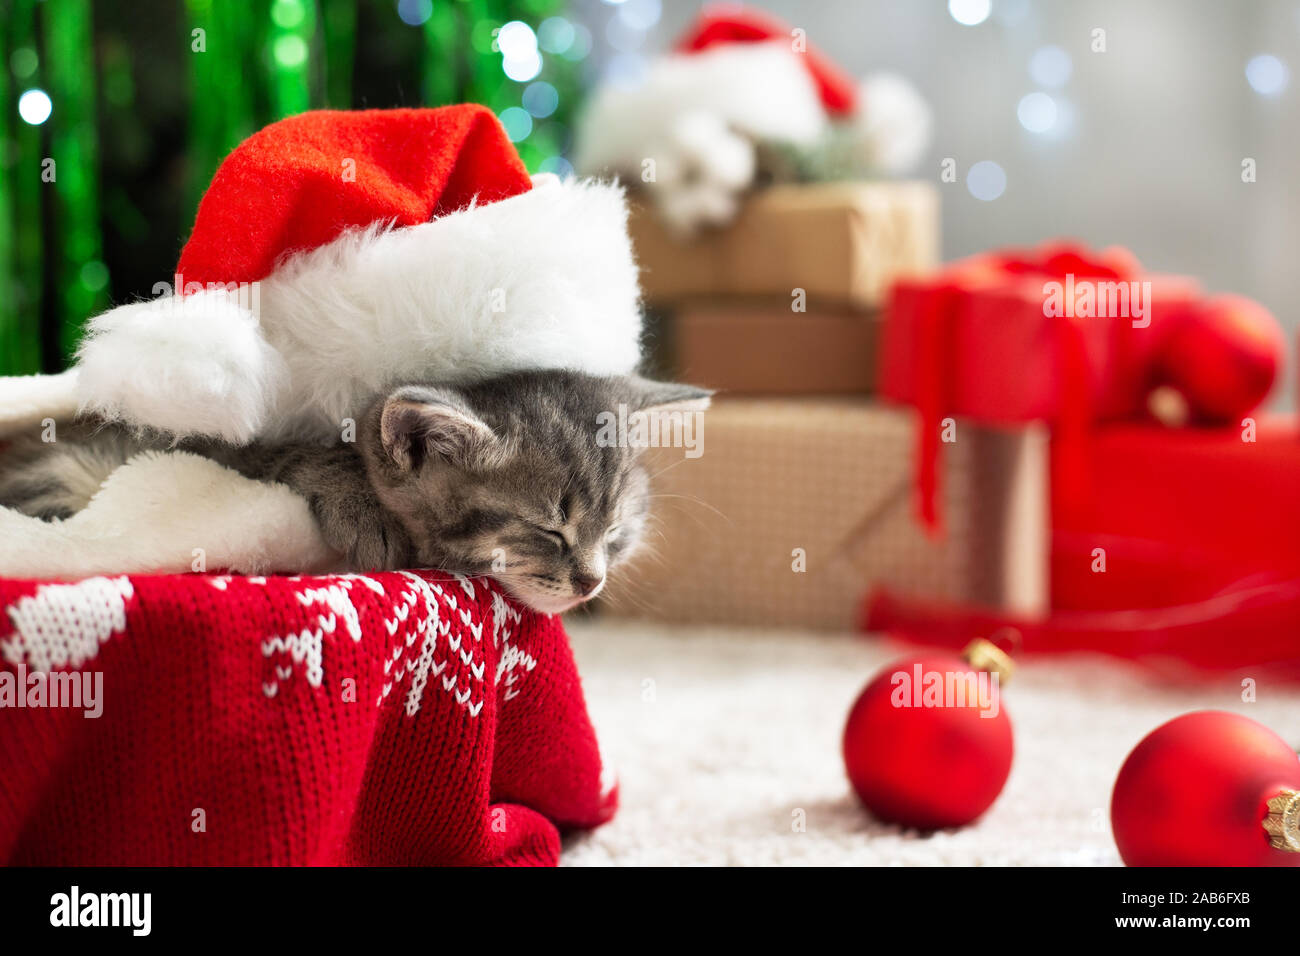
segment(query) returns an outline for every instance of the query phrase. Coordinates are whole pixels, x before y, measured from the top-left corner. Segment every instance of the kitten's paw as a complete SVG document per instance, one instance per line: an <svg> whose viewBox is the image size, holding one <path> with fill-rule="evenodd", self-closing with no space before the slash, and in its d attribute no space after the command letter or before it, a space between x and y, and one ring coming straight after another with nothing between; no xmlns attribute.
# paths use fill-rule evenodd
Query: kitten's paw
<svg viewBox="0 0 1300 956"><path fill-rule="evenodd" d="M318 503L314 508L323 533L329 545L344 555L349 569L357 572L399 570L410 566L413 556L409 536L396 520L377 504L358 496L327 503Z"/></svg>
<svg viewBox="0 0 1300 956"><path fill-rule="evenodd" d="M387 521L362 528L348 552L349 562L359 570L392 571L410 567L412 551L405 530Z"/></svg>

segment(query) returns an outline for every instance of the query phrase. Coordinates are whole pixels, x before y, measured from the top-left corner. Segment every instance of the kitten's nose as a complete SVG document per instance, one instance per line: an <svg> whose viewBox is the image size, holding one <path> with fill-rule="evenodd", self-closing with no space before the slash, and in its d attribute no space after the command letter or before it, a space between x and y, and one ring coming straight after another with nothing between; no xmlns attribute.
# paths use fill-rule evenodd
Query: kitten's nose
<svg viewBox="0 0 1300 956"><path fill-rule="evenodd" d="M594 595L603 584L604 578L575 573L571 578L571 584L576 594L584 598Z"/></svg>

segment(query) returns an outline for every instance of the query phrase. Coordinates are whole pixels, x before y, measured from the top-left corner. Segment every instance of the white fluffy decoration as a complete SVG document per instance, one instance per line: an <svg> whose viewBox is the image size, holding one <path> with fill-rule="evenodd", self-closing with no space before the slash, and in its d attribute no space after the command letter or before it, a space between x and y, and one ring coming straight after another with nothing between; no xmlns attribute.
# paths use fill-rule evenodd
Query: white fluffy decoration
<svg viewBox="0 0 1300 956"><path fill-rule="evenodd" d="M184 573L193 570L199 548L207 569L259 575L275 571L308 572L333 570L339 557L325 545L305 500L283 485L251 480L206 458L179 451L140 454L113 472L86 509L64 521L48 522L0 507L0 577L74 580L95 574Z"/></svg>
<svg viewBox="0 0 1300 956"><path fill-rule="evenodd" d="M859 86L858 109L854 119L864 158L871 167L892 175L907 173L922 157L931 139L932 117L929 105L917 89L905 78L895 73L881 72L866 77Z"/></svg>
<svg viewBox="0 0 1300 956"><path fill-rule="evenodd" d="M1147 732L1184 711L1209 708L1232 710L1271 726L1294 744L1300 744L1300 691L1273 683L1254 703L1241 703L1239 676L1182 685L1152 680L1134 667L1101 657L1081 655L1029 658L1021 661L1003 699L1015 728L1015 761L1005 791L985 816L970 827L927 835L875 821L858 804L845 777L839 743L850 705L877 669L906 652L899 645L859 636L627 623L572 615L567 623L603 755L619 778L620 809L610 824L566 839L561 865L1036 865L1116 865L1120 863L1109 828L1109 793L1124 756ZM645 696L646 677L654 678L654 698Z"/></svg>
<svg viewBox="0 0 1300 956"><path fill-rule="evenodd" d="M379 391L394 382L427 379L462 381L517 368L569 368L602 375L631 372L640 361L639 293L622 189L610 184L539 177L530 192L403 229L374 227L345 234L328 245L290 258L259 284L260 325L232 294L213 292L123 306L95 318L79 356L81 406L130 424L156 427L176 435L211 435L242 443L252 438L331 437Z"/></svg>
<svg viewBox="0 0 1300 956"><path fill-rule="evenodd" d="M580 120L574 165L584 174L615 172L645 184L670 226L685 233L702 225L725 222L734 214L739 195L752 183L755 169L754 142L765 141L811 146L825 131L828 122L812 78L784 40L767 43L728 44L697 53L669 55L654 62L639 83L608 83L596 92ZM645 160L654 160L654 178L648 176Z"/></svg>

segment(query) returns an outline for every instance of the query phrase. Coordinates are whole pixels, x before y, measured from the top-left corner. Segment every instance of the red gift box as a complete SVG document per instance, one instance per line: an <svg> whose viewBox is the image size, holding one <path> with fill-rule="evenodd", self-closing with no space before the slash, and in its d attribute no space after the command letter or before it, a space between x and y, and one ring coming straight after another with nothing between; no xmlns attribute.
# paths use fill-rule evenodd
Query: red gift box
<svg viewBox="0 0 1300 956"><path fill-rule="evenodd" d="M1056 498L1053 502L1052 606L1096 610L1179 605L1236 587L1240 582L1300 579L1300 423L1295 416L1260 417L1251 436L1242 428L1165 428L1151 424L1121 423L1096 429L1089 439L1089 483L1086 493L1072 501ZM1106 571L1094 571L1096 549L1101 549ZM1296 626L1296 647L1300 657L1300 626Z"/></svg>
<svg viewBox="0 0 1300 956"><path fill-rule="evenodd" d="M1036 250L992 253L961 260L928 277L897 281L884 320L879 377L882 396L916 406L922 415L920 458L917 475L921 516L928 526L937 527L936 488L941 421L946 416L963 416L993 425L1045 421L1055 425L1065 481L1055 491L1072 498L1083 481L1084 433L1093 421L1130 416L1142 408L1160 340L1199 300L1201 286L1191 278L1144 273L1129 252L1115 248L1096 253L1072 244L1049 244Z"/></svg>
<svg viewBox="0 0 1300 956"><path fill-rule="evenodd" d="M886 314L881 347L880 386L884 396L917 406L923 419L917 476L921 515L933 529L942 419L950 415L1003 424L1043 419L1052 424L1052 612L1040 620L1012 620L989 610L911 602L884 591L872 596L865 623L869 630L888 630L930 643L959 644L1003 624L1020 628L1026 650L1099 650L1133 658L1166 659L1217 669L1266 665L1300 678L1300 427L1294 419L1260 418L1252 441L1244 441L1241 428L1174 429L1119 419L1138 419L1162 366L1158 359L1169 335L1206 308L1194 279L1146 275L1127 252L1052 245L1027 253L988 254L957 262L934 277L899 281ZM1117 291L1133 282L1126 313ZM1140 310L1132 309L1134 289L1140 289Z"/></svg>
<svg viewBox="0 0 1300 956"><path fill-rule="evenodd" d="M1215 671L1252 667L1251 674L1300 679L1300 469L1300 418L1282 416L1259 418L1252 441L1243 441L1243 429L1171 429L1149 424L1124 423L1098 427L1089 437L1089 485L1074 501L1053 494L1051 571L1052 611L1044 620L1015 620L984 609L928 605L881 591L872 596L865 622L867 630L895 632L923 642L960 646L974 635L1013 625L1021 632L1024 651L1099 651L1150 662L1169 661Z"/></svg>

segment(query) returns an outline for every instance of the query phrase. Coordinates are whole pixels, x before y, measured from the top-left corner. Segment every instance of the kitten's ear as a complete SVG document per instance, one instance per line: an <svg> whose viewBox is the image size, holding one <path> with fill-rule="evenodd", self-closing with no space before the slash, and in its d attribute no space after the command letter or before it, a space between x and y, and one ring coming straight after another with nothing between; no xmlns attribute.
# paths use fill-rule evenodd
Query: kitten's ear
<svg viewBox="0 0 1300 956"><path fill-rule="evenodd" d="M407 385L395 391L386 399L380 417L380 437L385 452L403 470L419 468L429 457L436 457L458 467L469 469L489 467L503 457L503 443L487 424L472 411L459 395L449 390Z"/></svg>
<svg viewBox="0 0 1300 956"><path fill-rule="evenodd" d="M636 411L668 412L672 411L693 412L705 411L710 405L713 391L685 384L661 382L634 376L631 379L633 399L631 404Z"/></svg>

